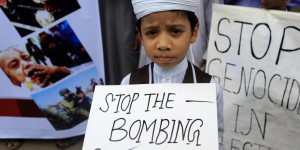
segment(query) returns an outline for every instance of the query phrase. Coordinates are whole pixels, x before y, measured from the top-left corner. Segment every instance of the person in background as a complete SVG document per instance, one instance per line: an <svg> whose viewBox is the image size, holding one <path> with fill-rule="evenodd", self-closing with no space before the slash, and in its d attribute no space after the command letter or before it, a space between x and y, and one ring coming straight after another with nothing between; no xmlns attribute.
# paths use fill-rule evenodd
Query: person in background
<svg viewBox="0 0 300 150"><path fill-rule="evenodd" d="M30 57L32 56L37 63L40 64L41 62L45 65L47 66L45 55L44 55L42 50L35 44L33 43L31 38L29 38L27 39L26 48L27 50L30 55Z"/></svg>
<svg viewBox="0 0 300 150"><path fill-rule="evenodd" d="M260 7L260 0L224 0L224 4L235 5L241 6L254 7Z"/></svg>
<svg viewBox="0 0 300 150"><path fill-rule="evenodd" d="M286 8L287 4L292 0L261 0L261 8L267 9L280 10L286 10Z"/></svg>
<svg viewBox="0 0 300 150"><path fill-rule="evenodd" d="M75 104L76 110L76 114L83 116L87 118L88 118L91 106L92 99L85 94L82 90L77 90L76 93L77 98L78 98Z"/></svg>
<svg viewBox="0 0 300 150"><path fill-rule="evenodd" d="M223 149L222 139L224 131L223 112L223 96L221 86L209 75L202 71L187 60L186 56L191 44L195 42L198 34L199 26L198 18L195 14L198 8L200 1L198 0L164 0L156 1L132 0L132 3L137 20L137 30L147 55L153 62L132 72L122 79L121 85L136 84L142 84L175 83L216 83L216 88L218 123L218 129L220 144L220 149Z"/></svg>
<svg viewBox="0 0 300 150"><path fill-rule="evenodd" d="M67 88L64 88L59 91L60 96L64 97L63 98L63 99L59 104L66 108L71 112L74 113L72 114L76 113L76 109L77 110L75 105L79 99L78 97ZM57 140L56 143L56 147L59 149L63 149L71 146L77 143L80 139L84 137L83 135L78 135L80 136L75 136L67 138Z"/></svg>
<svg viewBox="0 0 300 150"><path fill-rule="evenodd" d="M277 10L286 10L286 7L289 2L291 2L291 0L224 0L224 4L234 5L241 6L246 6L250 7L261 8Z"/></svg>
<svg viewBox="0 0 300 150"><path fill-rule="evenodd" d="M75 94L71 92L68 88L64 88L59 91L60 96L64 97L63 98L60 102L59 105L61 105L67 109L71 112L74 113L75 111L75 104L78 99Z"/></svg>
<svg viewBox="0 0 300 150"><path fill-rule="evenodd" d="M41 48L45 55L46 56L49 58L53 66L65 66L70 68L75 66L76 64L68 54L68 50L65 49L68 47L68 46L60 42L57 42L56 38L55 38L51 35L45 32L43 32L39 34Z"/></svg>
<svg viewBox="0 0 300 150"><path fill-rule="evenodd" d="M95 90L95 86L98 85L98 84L94 78L93 77L90 81L90 85L92 89L93 92Z"/></svg>
<svg viewBox="0 0 300 150"><path fill-rule="evenodd" d="M105 85L105 84L102 78L100 78L99 81L99 85Z"/></svg>
<svg viewBox="0 0 300 150"><path fill-rule="evenodd" d="M206 58L208 46L210 30L212 14L212 8L213 4L222 4L225 2L222 0L200 0L200 4L199 7L196 12L196 16L198 17L199 21L199 31L198 36L194 44L191 45L187 57L188 55L188 60L189 60L195 65L201 69L204 70L206 62Z"/></svg>

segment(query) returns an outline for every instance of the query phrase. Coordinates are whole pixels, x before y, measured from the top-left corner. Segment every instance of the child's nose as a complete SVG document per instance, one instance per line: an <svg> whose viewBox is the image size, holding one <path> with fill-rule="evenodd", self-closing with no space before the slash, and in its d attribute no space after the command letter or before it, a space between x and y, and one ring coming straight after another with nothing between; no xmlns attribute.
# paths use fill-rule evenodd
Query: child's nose
<svg viewBox="0 0 300 150"><path fill-rule="evenodd" d="M157 43L157 49L161 51L167 51L171 49L171 43L170 39L166 33L161 33L159 36Z"/></svg>

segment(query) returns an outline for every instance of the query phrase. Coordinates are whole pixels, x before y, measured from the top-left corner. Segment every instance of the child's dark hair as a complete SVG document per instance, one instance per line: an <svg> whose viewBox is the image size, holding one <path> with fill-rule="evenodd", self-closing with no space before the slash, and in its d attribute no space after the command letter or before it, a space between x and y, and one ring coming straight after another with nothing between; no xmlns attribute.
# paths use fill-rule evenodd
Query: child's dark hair
<svg viewBox="0 0 300 150"><path fill-rule="evenodd" d="M197 17L194 12L187 11L181 10L171 10L171 12L176 12L180 15L182 15L182 16L187 18L190 22L190 24L192 32L193 32L193 30L197 23L199 22ZM136 26L140 34L141 34L141 24L142 18L136 21Z"/></svg>

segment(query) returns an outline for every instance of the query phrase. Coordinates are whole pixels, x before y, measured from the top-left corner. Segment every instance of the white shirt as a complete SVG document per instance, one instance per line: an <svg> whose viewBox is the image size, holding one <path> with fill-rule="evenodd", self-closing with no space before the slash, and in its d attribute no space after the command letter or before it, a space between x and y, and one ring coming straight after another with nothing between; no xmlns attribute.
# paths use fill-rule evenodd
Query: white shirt
<svg viewBox="0 0 300 150"><path fill-rule="evenodd" d="M182 60L179 64L172 68L167 70L160 67L158 65L154 64L153 71L153 78L154 82L152 83L182 83L187 69L188 67L188 63L187 59ZM223 144L221 144L222 142L224 131L223 111L223 93L221 88L219 84L212 78L210 82L211 83L215 83L216 85L217 108L218 120L218 129L219 143L220 148L218 149L223 149ZM122 80L121 85L129 85L130 78L130 74L129 74ZM149 72L149 77L151 77L151 72Z"/></svg>

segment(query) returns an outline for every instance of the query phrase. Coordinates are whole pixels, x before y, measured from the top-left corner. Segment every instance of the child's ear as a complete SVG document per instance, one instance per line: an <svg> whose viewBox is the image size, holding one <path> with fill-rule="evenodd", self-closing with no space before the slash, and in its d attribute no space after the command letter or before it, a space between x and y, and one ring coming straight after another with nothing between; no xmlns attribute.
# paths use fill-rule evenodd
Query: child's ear
<svg viewBox="0 0 300 150"><path fill-rule="evenodd" d="M196 40L198 35L199 27L199 23L197 23L192 31L192 36L190 42L192 45Z"/></svg>
<svg viewBox="0 0 300 150"><path fill-rule="evenodd" d="M136 26L136 35L137 33L140 41L141 42L142 42L142 38L141 34Z"/></svg>
<svg viewBox="0 0 300 150"><path fill-rule="evenodd" d="M134 50L138 51L140 47L141 43L140 33L139 32L137 28L136 27L135 37L134 46Z"/></svg>

